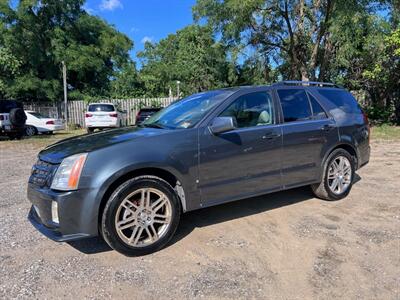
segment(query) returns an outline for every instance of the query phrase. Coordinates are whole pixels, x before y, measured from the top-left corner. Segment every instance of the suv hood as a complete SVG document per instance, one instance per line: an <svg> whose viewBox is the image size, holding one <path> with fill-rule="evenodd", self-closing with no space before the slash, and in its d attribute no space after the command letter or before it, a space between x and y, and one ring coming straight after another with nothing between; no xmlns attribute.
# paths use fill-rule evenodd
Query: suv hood
<svg viewBox="0 0 400 300"><path fill-rule="evenodd" d="M92 152L93 151L120 143L128 142L136 139L164 134L171 131L167 129L150 128L138 127L134 127L128 127L110 130L92 134L87 134L62 140L49 146L40 152L39 155L40 159L52 163L60 163L64 158L75 154Z"/></svg>

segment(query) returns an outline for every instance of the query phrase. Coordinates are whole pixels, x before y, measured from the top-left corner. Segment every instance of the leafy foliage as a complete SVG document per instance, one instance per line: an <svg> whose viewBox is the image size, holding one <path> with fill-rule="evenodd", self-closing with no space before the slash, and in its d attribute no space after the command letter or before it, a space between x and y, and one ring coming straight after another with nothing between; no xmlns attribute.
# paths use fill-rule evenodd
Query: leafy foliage
<svg viewBox="0 0 400 300"><path fill-rule="evenodd" d="M196 25L191 25L181 30L154 44L146 42L144 51L138 54L142 61L143 67L140 73L140 78L143 83L145 94L155 96L168 94L170 88L175 90L177 81L182 82L181 91L186 94L202 91L214 88L226 86L227 62L224 47L219 43L215 41L210 28Z"/></svg>
<svg viewBox="0 0 400 300"><path fill-rule="evenodd" d="M352 90L366 90L369 95L368 107L371 111L384 113L376 113L371 115L387 120L392 119L400 124L399 85L399 52L398 48L399 28L399 1L335 0L224 0L197 0L194 10L195 19L210 25L216 33L220 34L225 45L233 49L241 49L245 56L249 52L256 52L259 58L257 64L250 60L245 61L243 70L253 71L260 63L264 65L264 70L268 70L268 65L273 65L272 74L284 79L331 81L341 84ZM262 72L250 75L253 79Z"/></svg>
<svg viewBox="0 0 400 300"><path fill-rule="evenodd" d="M62 98L61 62L65 61L68 68L68 86L71 98L81 98L85 96L94 96L107 95L109 91L110 79L118 68L130 61L128 52L133 45L129 38L122 34L99 18L87 14L82 8L84 0L21 0L14 10L6 0L0 0L0 22L2 35L0 45L15 57L18 62L19 73L6 74L0 73L0 80L7 80L7 85L3 85L0 96L22 99L47 100L57 100ZM1 62L2 69L9 68Z"/></svg>
<svg viewBox="0 0 400 300"><path fill-rule="evenodd" d="M186 27L155 43L147 42L143 51L139 53L140 69L136 69L136 63L128 56L134 42L98 17L89 15L83 10L84 0L0 0L0 98L13 98L37 101L59 101L62 97L61 62L65 61L68 71L68 94L70 99L84 99L89 101L99 98L156 97L171 94L176 95L178 80L181 95L217 88L236 85L266 84L283 79L321 80L338 83L353 91L364 91L366 95L363 104L370 117L378 122L400 122L400 0L198 0L193 8L195 24Z"/></svg>

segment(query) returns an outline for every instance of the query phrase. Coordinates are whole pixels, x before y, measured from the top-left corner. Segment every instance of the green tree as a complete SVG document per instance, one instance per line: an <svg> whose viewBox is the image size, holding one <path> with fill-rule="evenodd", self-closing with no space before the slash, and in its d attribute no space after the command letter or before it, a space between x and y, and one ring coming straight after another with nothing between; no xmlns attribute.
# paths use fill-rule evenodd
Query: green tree
<svg viewBox="0 0 400 300"><path fill-rule="evenodd" d="M116 29L97 17L89 15L82 9L83 0L20 0L15 8L10 5L9 1L0 0L0 24L2 24L2 45L11 52L20 63L19 72L12 80L8 82L4 92L5 96L14 98L38 100L58 100L62 98L61 62L65 61L68 71L68 87L71 97L80 98L87 96L99 96L108 95L110 91L110 81L122 65L129 63L129 51L133 45L129 38L120 33Z"/></svg>
<svg viewBox="0 0 400 300"><path fill-rule="evenodd" d="M311 1L301 0L297 1L289 0L227 0L223 1L217 0L198 0L193 10L196 20L205 20L214 28L215 32L221 33L223 40L229 45L233 46L242 45L274 60L284 78L306 80L310 79L325 78L328 69L323 64L326 55L329 51L331 31L332 26L337 26L339 19L370 9L371 1L345 0L315 0Z"/></svg>
<svg viewBox="0 0 400 300"><path fill-rule="evenodd" d="M159 95L167 95L170 87L175 91L176 87L176 81L180 80L182 94L188 94L224 86L228 85L226 81L228 66L224 47L214 39L210 28L196 25L191 25L161 40L157 43L146 43L144 51L138 54L143 66L140 72L140 79L143 83L146 94L154 96Z"/></svg>
<svg viewBox="0 0 400 300"><path fill-rule="evenodd" d="M115 74L115 78L111 82L111 98L117 98L121 99L122 98L139 97L144 94L143 87L139 79L139 75L134 62L130 61L122 66Z"/></svg>

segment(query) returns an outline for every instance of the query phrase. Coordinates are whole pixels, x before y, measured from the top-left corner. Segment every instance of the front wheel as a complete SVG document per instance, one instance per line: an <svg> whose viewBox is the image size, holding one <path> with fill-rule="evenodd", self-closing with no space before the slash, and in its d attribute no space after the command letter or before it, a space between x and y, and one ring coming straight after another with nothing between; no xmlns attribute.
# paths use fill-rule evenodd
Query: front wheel
<svg viewBox="0 0 400 300"><path fill-rule="evenodd" d="M173 188L166 182L158 177L150 176L142 176L129 180L116 189L107 202L103 212L100 231L108 244L115 250L128 256L135 256L148 254L157 251L165 246L170 240L174 234L179 223L181 209L179 200Z"/></svg>
<svg viewBox="0 0 400 300"><path fill-rule="evenodd" d="M317 184L311 185L312 190L317 197L326 200L339 200L346 197L349 193L352 187L355 169L354 159L348 152L343 149L335 149L328 157L324 166L322 181Z"/></svg>

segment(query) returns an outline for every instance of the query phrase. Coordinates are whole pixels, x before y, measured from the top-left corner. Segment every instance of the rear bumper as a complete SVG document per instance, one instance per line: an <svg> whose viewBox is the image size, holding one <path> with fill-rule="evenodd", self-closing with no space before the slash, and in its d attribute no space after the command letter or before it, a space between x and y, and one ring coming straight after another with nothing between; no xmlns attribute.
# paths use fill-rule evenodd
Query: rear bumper
<svg viewBox="0 0 400 300"><path fill-rule="evenodd" d="M359 156L358 154L359 159L358 160L358 164L357 169L359 169L364 166L368 164L370 159L370 153L371 149L369 144L359 150Z"/></svg>
<svg viewBox="0 0 400 300"><path fill-rule="evenodd" d="M6 133L4 134L13 133L19 133L24 132L25 127L15 127L12 125L2 125L4 126L0 126L0 133Z"/></svg>
<svg viewBox="0 0 400 300"><path fill-rule="evenodd" d="M108 120L103 122L95 121L86 121L85 124L87 128L112 128L119 127L119 122L118 120L114 120L108 121Z"/></svg>
<svg viewBox="0 0 400 300"><path fill-rule="evenodd" d="M65 129L65 125L63 124L59 125L48 125L45 127L39 127L37 128L39 132L43 132L58 131L63 130Z"/></svg>
<svg viewBox="0 0 400 300"><path fill-rule="evenodd" d="M57 192L47 188L40 188L29 182L27 194L29 201L33 204L28 215L28 219L36 229L49 238L56 241L71 241L98 235L98 216L97 207L95 204L95 191L91 189L66 192ZM57 202L59 223L55 223L52 218L52 202Z"/></svg>

